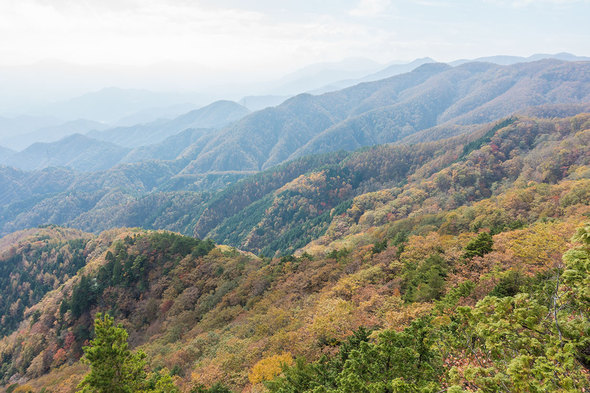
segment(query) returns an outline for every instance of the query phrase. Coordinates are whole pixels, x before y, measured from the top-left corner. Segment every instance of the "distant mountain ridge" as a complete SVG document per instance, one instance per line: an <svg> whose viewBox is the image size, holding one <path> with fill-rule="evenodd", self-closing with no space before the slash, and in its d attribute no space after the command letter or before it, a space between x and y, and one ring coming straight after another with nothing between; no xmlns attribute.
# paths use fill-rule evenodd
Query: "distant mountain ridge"
<svg viewBox="0 0 590 393"><path fill-rule="evenodd" d="M256 111L264 109L272 106L276 106L282 103L287 100L290 96L264 95L252 96L246 96L239 100L239 104L244 106L252 111Z"/></svg>
<svg viewBox="0 0 590 393"><path fill-rule="evenodd" d="M415 142L444 138L472 130L474 126L503 117L532 106L565 104L570 105L590 102L590 62L568 62L556 60L543 60L506 66L477 62L454 67L443 63L426 63L411 72L378 81L362 83L349 88L316 96L304 94L292 98L278 106L251 113L243 106L231 101L219 101L171 120L162 120L148 124L90 132L86 136L114 144L109 147L90 140L83 148L90 157L96 157L96 163L81 158L66 161L63 157L49 157L53 154L64 155L60 143L70 144L70 140L29 150L2 162L27 170L38 169L48 165L64 165L77 170L87 171L110 168L120 163L129 163L144 160L161 160L178 161L173 165L180 168L178 176L201 176L210 173L254 173L302 156L341 150L353 151L362 147L411 140Z"/></svg>
<svg viewBox="0 0 590 393"><path fill-rule="evenodd" d="M420 58L407 63L394 63L378 71L357 79L351 79L338 81L315 90L309 93L319 94L342 89L353 86L360 83L366 82L370 82L388 78L405 73L410 72L422 65L432 63L436 63L436 60L428 57Z"/></svg>
<svg viewBox="0 0 590 393"><path fill-rule="evenodd" d="M551 59L565 61L590 61L590 57L582 56L577 56L573 54L565 52L553 54L534 54L528 57L504 55L489 56L472 59L460 59L449 62L450 65L455 66L470 62L488 62L500 65L511 65L519 63L536 61L546 59Z"/></svg>
<svg viewBox="0 0 590 393"><path fill-rule="evenodd" d="M75 119L82 118L100 122L111 123L115 122L122 118L135 114L139 111L154 107L161 107L163 102L167 106L178 104L183 104L198 101L198 97L190 94L157 92L141 89L127 89L116 87L107 87L94 91L62 101L47 105L37 111L50 114L65 119Z"/></svg>
<svg viewBox="0 0 590 393"><path fill-rule="evenodd" d="M8 148L1 146L0 147L0 163L7 158L15 153L16 152Z"/></svg>
<svg viewBox="0 0 590 393"><path fill-rule="evenodd" d="M414 133L437 126L480 124L509 115L530 106L549 104L590 102L590 62L566 62L555 60L541 61L504 66L487 63L469 63L455 67L439 63L425 64L411 72L380 81L364 83L342 90L317 96L303 94L290 99L278 106L253 113L221 131L193 156L183 173L206 173L212 171L258 171L307 154L343 150L351 150L370 145L395 142Z"/></svg>
<svg viewBox="0 0 590 393"><path fill-rule="evenodd" d="M338 62L332 62L312 64L304 67L290 74L286 75L277 81L273 82L275 86L271 88L270 94L277 95L293 95L312 91L343 79L356 79L373 72L379 69L380 65L372 60L361 58L349 58Z"/></svg>
<svg viewBox="0 0 590 393"><path fill-rule="evenodd" d="M24 133L32 132L40 128L59 125L62 121L57 118L49 116L31 116L23 115L12 118L0 117L0 140L2 140Z"/></svg>
<svg viewBox="0 0 590 393"><path fill-rule="evenodd" d="M96 140L80 134L75 134L64 138L58 142L48 143L35 143L22 151L11 155L2 161L3 164L26 170L36 170L48 167L67 167L81 171L90 172L108 169L116 164L129 152L128 148L121 147L111 143Z"/></svg>
<svg viewBox="0 0 590 393"><path fill-rule="evenodd" d="M340 80L326 85L308 92L314 94L319 94L342 89L353 86L360 83L374 81L387 78L404 73L412 71L423 64L434 63L438 61L429 57L423 58L418 58L409 62L395 62L378 71L360 78ZM547 59L553 59L565 61L590 61L590 57L578 56L568 53L563 52L555 54L535 54L528 57L504 55L489 56L472 59L460 59L448 62L446 63L452 66L456 66L471 62L487 62L499 65L510 65Z"/></svg>
<svg viewBox="0 0 590 393"><path fill-rule="evenodd" d="M202 108L197 109L170 120L160 120L146 124L141 124L128 127L119 127L101 131L88 132L88 136L98 139L114 143L122 146L131 148L159 143L168 137L179 133L189 128L220 128L240 119L250 113L247 108L235 102L222 100L223 101L217 101Z"/></svg>
<svg viewBox="0 0 590 393"><path fill-rule="evenodd" d="M92 130L101 130L107 128L106 124L84 119L77 119L79 120L70 121L65 123L52 126L43 127L33 131L12 136L3 140L3 143L12 148L18 150L22 150L36 142L42 142L46 143L58 141L63 138L77 133L84 134Z"/></svg>

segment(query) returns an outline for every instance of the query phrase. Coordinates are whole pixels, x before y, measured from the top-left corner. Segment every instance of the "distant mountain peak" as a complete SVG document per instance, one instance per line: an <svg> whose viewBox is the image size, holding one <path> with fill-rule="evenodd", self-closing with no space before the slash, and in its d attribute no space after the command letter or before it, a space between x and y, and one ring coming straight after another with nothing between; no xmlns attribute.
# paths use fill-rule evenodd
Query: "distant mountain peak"
<svg viewBox="0 0 590 393"><path fill-rule="evenodd" d="M446 70L451 68L453 67L445 63L426 63L419 66L412 71L410 71L414 73L427 72L438 72Z"/></svg>

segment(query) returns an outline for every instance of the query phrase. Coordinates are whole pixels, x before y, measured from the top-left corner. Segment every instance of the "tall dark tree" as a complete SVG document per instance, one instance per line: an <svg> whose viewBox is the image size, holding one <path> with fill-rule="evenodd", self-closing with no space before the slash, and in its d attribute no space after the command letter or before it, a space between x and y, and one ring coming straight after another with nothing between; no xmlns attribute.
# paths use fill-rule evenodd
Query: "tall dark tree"
<svg viewBox="0 0 590 393"><path fill-rule="evenodd" d="M129 350L127 341L128 335L121 325L115 326L113 319L107 315L98 314L95 323L95 338L91 341L89 346L84 347L84 359L90 366L90 370L78 387L80 393L130 393L144 390L141 385L146 381L145 367L146 363L145 359L146 355L142 352L133 353Z"/></svg>
<svg viewBox="0 0 590 393"><path fill-rule="evenodd" d="M493 243L493 239L490 233L486 232L481 232L476 238L472 240L465 246L464 251L465 249L464 257L467 259L471 259L477 256L482 256L492 251Z"/></svg>

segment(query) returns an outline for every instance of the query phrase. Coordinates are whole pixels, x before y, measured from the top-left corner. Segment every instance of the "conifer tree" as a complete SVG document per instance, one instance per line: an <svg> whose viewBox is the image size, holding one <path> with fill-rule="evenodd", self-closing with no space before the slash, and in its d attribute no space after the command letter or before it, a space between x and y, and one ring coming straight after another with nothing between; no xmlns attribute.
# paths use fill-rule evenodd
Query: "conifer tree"
<svg viewBox="0 0 590 393"><path fill-rule="evenodd" d="M477 237L469 242L465 247L464 258L468 259L472 259L476 256L482 256L492 251L493 243L493 239L490 233L486 232L481 232Z"/></svg>
<svg viewBox="0 0 590 393"><path fill-rule="evenodd" d="M133 353L129 350L127 341L128 335L122 325L114 326L114 320L107 314L103 315L98 313L95 322L95 338L91 341L89 346L84 347L84 359L90 366L90 371L78 386L78 393L129 393L142 391L142 385L146 379L145 366L145 359L146 355L142 352Z"/></svg>

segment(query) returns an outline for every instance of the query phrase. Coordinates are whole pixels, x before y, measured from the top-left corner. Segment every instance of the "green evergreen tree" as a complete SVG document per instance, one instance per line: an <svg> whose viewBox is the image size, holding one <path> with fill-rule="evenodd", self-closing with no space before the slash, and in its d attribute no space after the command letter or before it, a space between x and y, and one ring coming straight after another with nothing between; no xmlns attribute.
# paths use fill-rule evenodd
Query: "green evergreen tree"
<svg viewBox="0 0 590 393"><path fill-rule="evenodd" d="M563 259L565 263L565 270L563 274L563 280L566 288L562 288L563 294L563 302L567 301L576 314L580 315L578 323L582 328L582 334L576 334L577 360L582 363L586 370L590 370L590 223L578 229L572 240L580 244L579 246L571 249L564 254ZM567 322L571 324L571 319Z"/></svg>
<svg viewBox="0 0 590 393"><path fill-rule="evenodd" d="M95 298L91 280L89 277L84 275L81 278L77 286L74 287L70 303L71 310L74 317L78 318L87 311L88 311L94 302Z"/></svg>
<svg viewBox="0 0 590 393"><path fill-rule="evenodd" d="M145 390L142 385L146 381L145 364L146 355L142 352L133 353L129 350L127 340L128 334L121 325L115 326L112 317L98 313L95 322L95 338L91 341L89 346L84 347L84 359L90 366L90 371L78 386L78 393L131 393Z"/></svg>
<svg viewBox="0 0 590 393"><path fill-rule="evenodd" d="M193 387L190 391L190 393L232 393L232 391L221 383L217 383L210 387L211 388L206 388L205 386L200 384Z"/></svg>
<svg viewBox="0 0 590 393"><path fill-rule="evenodd" d="M493 239L491 234L487 232L482 232L474 239L469 242L465 247L464 259L471 259L476 256L482 256L492 251L493 243Z"/></svg>
<svg viewBox="0 0 590 393"><path fill-rule="evenodd" d="M175 386L168 370L169 369L164 368L158 372L154 372L150 374L150 379L149 387L142 391L142 393L178 393L179 391L177 387Z"/></svg>

